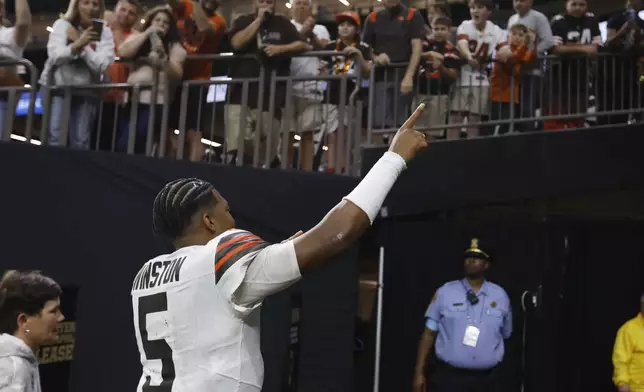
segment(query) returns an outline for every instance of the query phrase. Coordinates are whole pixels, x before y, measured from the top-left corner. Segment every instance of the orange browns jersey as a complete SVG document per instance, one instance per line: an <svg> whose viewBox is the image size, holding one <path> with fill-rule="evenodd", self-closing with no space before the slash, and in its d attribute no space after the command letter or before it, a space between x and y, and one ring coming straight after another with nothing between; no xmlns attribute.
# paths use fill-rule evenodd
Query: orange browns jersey
<svg viewBox="0 0 644 392"><path fill-rule="evenodd" d="M174 7L173 11L177 20L177 24L182 44L189 55L198 54L214 54L218 53L221 41L227 29L226 19L217 12L208 19L215 27L214 31L202 32L198 31L195 23L192 17L194 4L191 0L184 0L178 7ZM194 61L189 59L185 62L184 69L184 79L189 80L208 80L212 75L212 60L202 60Z"/></svg>
<svg viewBox="0 0 644 392"><path fill-rule="evenodd" d="M511 103L511 97L516 105L519 103L520 93L521 65L530 65L536 58L536 52L528 49L524 44L523 46L511 48L513 54L506 63L494 63L491 79L491 100L495 102L500 102ZM510 92L514 88L514 92L512 98Z"/></svg>
<svg viewBox="0 0 644 392"><path fill-rule="evenodd" d="M265 297L288 287L301 278L292 241L270 245L260 238L246 231L234 229L225 232L205 245L184 247L171 254L159 256L145 263L135 277L131 293L136 337L143 372L136 392L146 391L151 387L168 392L260 392L263 381L263 362L260 350L260 306Z"/></svg>

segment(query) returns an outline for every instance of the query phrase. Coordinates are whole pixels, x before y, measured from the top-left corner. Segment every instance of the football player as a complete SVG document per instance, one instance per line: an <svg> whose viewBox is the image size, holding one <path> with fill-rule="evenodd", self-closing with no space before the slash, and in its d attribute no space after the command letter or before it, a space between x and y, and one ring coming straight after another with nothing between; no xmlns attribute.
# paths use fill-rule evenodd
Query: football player
<svg viewBox="0 0 644 392"><path fill-rule="evenodd" d="M301 271L322 263L351 244L366 230L376 217L386 196L408 161L428 145L425 136L414 129L414 122L422 114L423 104L396 134L390 148L373 167L356 188L325 216L320 223L307 232L278 244L269 244L249 231L237 230L227 202L210 183L197 179L181 179L168 183L155 198L153 210L153 226L155 233L171 240L176 248L174 253L159 256L145 263L135 278L131 292L136 336L143 372L136 391L193 392L260 392L263 380L263 362L260 350L260 321L258 309L264 298L287 288L301 278Z"/></svg>

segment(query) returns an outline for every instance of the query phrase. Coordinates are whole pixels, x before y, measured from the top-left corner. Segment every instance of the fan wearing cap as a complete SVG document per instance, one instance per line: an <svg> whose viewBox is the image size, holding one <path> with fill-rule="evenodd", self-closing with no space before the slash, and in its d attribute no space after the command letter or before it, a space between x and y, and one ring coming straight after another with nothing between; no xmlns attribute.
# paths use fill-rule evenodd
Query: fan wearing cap
<svg viewBox="0 0 644 392"><path fill-rule="evenodd" d="M335 18L338 26L338 39L330 42L323 49L329 51L343 52L344 56L337 56L327 59L320 74L341 75L361 75L367 79L371 69L372 51L370 46L360 40L360 17L356 12L346 11L337 14ZM344 119L340 120L340 112L339 108L341 103L340 80L333 80L328 84L329 92L325 94L322 119L325 119L322 125L322 135L328 135L327 144L328 148L328 170L333 173L336 169L337 154L345 147L341 144L344 137L338 137L336 130L340 127L341 122L346 127L349 123L349 115L348 110L349 98L355 88L356 79L348 77L344 102ZM366 98L363 90L357 99ZM341 162L342 168L347 162Z"/></svg>
<svg viewBox="0 0 644 392"><path fill-rule="evenodd" d="M613 353L612 360L614 368L613 380L615 384L620 392L644 392L644 293L640 298L640 311L636 317L626 322L619 330L616 337Z"/></svg>
<svg viewBox="0 0 644 392"><path fill-rule="evenodd" d="M503 288L485 279L485 274L489 267L491 256L480 247L478 239L472 239L469 248L465 251L464 258L465 278L446 283L437 290L425 315L426 322L424 331L420 340L414 380L414 392L424 392L428 389L425 374L427 356L434 345L438 362L433 372L432 382L429 391L436 392L495 391L498 386L497 367L504 357L504 339L508 339L512 332L512 316L509 298Z"/></svg>

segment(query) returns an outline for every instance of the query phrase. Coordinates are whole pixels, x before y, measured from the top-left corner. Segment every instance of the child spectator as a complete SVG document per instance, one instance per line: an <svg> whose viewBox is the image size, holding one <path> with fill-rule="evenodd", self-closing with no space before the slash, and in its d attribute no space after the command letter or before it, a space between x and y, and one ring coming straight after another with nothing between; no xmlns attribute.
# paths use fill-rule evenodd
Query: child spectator
<svg viewBox="0 0 644 392"><path fill-rule="evenodd" d="M443 16L435 17L432 23L432 37L423 41L423 57L421 61L419 88L419 93L416 98L415 107L424 101L427 106L422 118L416 123L421 127L429 127L447 124L448 114L450 102L449 95L451 87L458 76L458 71L460 67L459 58L456 50L448 40L452 23L450 18ZM460 135L460 129L446 131L449 139L458 139ZM450 135L456 132L456 136Z"/></svg>
<svg viewBox="0 0 644 392"><path fill-rule="evenodd" d="M510 49L512 53L509 59L505 63L495 62L491 77L491 100L492 102L491 121L512 119L520 116L519 97L520 97L521 65L525 66L530 65L536 56L535 47L535 35L524 24L515 24L509 30ZM505 134L509 132L509 124L498 125L497 134Z"/></svg>
<svg viewBox="0 0 644 392"><path fill-rule="evenodd" d="M464 118L468 121L467 131L468 137L478 137L482 131L478 125L484 116L489 116L490 96L488 69L490 60L494 54L496 61L505 61L510 55L506 34L500 27L489 20L495 5L492 0L473 0L469 3L471 19L462 23L457 30L458 40L457 45L464 62L460 72L460 77L454 93L451 108L451 122L457 124L464 123Z"/></svg>
<svg viewBox="0 0 644 392"><path fill-rule="evenodd" d="M549 130L580 128L585 127L585 118L587 114L592 73L591 62L598 52L598 48L602 45L602 38L597 20L593 14L587 11L588 5L587 0L566 0L566 13L557 15L553 19L551 24L555 45L550 52L560 57L555 61L551 61L548 84L549 88L548 97L549 104L544 111L546 116L569 115L569 119L549 121L544 121L544 129Z"/></svg>
<svg viewBox="0 0 644 392"><path fill-rule="evenodd" d="M351 75L361 71L363 77L367 77L371 69L372 51L370 46L360 40L360 16L354 11L345 11L336 15L336 21L338 25L338 39L327 44L324 50L344 52L344 56L340 56L330 59L327 70L322 70L322 74L343 75ZM325 96L323 108L323 117L322 131L328 134L328 171L332 173L336 171L337 154L341 154L340 159L343 166L347 164L344 160L344 147L343 138L339 137L336 131L340 126L340 120L345 127L349 126L349 119L356 116L348 112L350 95L355 89L356 79L347 79L346 95L344 100L345 106L344 117L341 121L339 117L340 93L340 80L335 80L330 82L328 86L329 90ZM360 57L361 70L356 70L355 57ZM360 95L364 98L364 94Z"/></svg>

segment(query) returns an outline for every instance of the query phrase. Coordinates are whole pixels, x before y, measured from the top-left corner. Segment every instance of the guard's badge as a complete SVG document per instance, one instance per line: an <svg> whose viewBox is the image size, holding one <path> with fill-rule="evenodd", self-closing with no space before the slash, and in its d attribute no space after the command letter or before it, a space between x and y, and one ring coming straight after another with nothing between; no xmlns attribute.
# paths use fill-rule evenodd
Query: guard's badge
<svg viewBox="0 0 644 392"><path fill-rule="evenodd" d="M492 308L496 308L497 304L496 301L492 301L490 305Z"/></svg>

